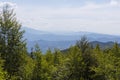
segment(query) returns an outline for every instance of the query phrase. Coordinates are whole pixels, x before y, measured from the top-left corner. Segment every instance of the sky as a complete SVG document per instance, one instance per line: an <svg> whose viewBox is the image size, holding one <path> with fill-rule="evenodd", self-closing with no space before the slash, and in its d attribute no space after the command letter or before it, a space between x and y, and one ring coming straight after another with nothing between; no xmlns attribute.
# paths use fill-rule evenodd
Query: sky
<svg viewBox="0 0 120 80"><path fill-rule="evenodd" d="M69 32L73 31L76 32L83 31L100 33L118 35L120 35L120 0L0 0L0 6L2 6L6 3L9 4L15 8L16 15L20 23L22 23L22 26L28 27L41 30L42 31L56 32L59 31Z"/></svg>

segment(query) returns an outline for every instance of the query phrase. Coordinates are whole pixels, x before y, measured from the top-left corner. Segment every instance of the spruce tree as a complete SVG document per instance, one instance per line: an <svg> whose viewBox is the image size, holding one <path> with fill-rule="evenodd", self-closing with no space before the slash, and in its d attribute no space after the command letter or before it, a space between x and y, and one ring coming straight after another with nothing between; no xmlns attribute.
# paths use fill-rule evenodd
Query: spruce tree
<svg viewBox="0 0 120 80"><path fill-rule="evenodd" d="M33 59L35 62L35 66L33 70L33 73L32 80L42 80L42 55L39 47L36 43L35 48L35 52L34 50L33 55L34 59Z"/></svg>
<svg viewBox="0 0 120 80"><path fill-rule="evenodd" d="M7 5L3 6L2 11L0 14L0 45L3 47L0 47L0 49L1 57L5 60L5 64L4 68L8 73L10 75L10 79L13 76L20 76L18 75L19 71L19 68L22 64L22 60L21 55L25 53L26 53L26 46L25 48L26 44L25 41L23 39L23 35L24 31L21 30L21 25L17 20L13 9L11 9L9 5L5 4Z"/></svg>
<svg viewBox="0 0 120 80"><path fill-rule="evenodd" d="M91 80L92 78L90 77L94 75L94 71L91 70L91 67L95 65L95 63L94 59L92 55L94 55L92 53L92 49L88 40L84 35L83 37L80 37L82 38L78 41L77 41L76 45L80 50L82 54L83 61L86 66L84 68L85 70L83 72L83 78L86 80Z"/></svg>
<svg viewBox="0 0 120 80"><path fill-rule="evenodd" d="M8 76L7 72L3 70L3 64L4 66L3 62L4 64L4 60L0 58L0 80L5 80L9 77Z"/></svg>

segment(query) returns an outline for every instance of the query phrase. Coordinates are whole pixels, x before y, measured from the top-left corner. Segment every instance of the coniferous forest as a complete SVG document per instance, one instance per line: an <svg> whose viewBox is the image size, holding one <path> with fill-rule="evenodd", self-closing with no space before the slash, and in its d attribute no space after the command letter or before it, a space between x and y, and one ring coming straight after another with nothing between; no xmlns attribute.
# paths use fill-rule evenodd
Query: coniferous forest
<svg viewBox="0 0 120 80"><path fill-rule="evenodd" d="M37 44L35 46L31 51L31 53L27 52L26 44L27 44L25 39L24 41L23 35L25 31L21 30L21 25L17 20L15 15L14 10L12 10L6 5L7 6L3 7L2 11L0 14L0 80L120 80L120 48L117 43L114 43L114 47L113 45L112 48L100 49L99 45L97 45L94 49L89 43L89 42L86 37L82 37L81 39L76 42L76 45L72 46L68 49L63 51L56 49L52 52L49 48L44 55Z"/></svg>

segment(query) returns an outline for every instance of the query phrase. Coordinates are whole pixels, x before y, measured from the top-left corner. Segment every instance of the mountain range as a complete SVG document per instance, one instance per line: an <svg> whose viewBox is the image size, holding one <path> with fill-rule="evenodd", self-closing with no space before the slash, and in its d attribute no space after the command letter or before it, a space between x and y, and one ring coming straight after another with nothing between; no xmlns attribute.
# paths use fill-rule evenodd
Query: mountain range
<svg viewBox="0 0 120 80"><path fill-rule="evenodd" d="M31 48L35 46L35 44L38 44L40 47L41 51L45 52L46 50L50 48L50 49L54 50L56 48L61 49L61 50L69 48L70 46L75 45L75 44L78 39L79 41L82 36L86 36L91 43L94 43L94 45L96 44L100 44L102 47L104 44L104 47L113 45L114 42L116 42L120 43L120 36L113 35L103 34L88 32L81 31L79 32L52 32L42 31L26 27L22 27L23 30L25 30L24 38L26 39L28 51L30 52Z"/></svg>

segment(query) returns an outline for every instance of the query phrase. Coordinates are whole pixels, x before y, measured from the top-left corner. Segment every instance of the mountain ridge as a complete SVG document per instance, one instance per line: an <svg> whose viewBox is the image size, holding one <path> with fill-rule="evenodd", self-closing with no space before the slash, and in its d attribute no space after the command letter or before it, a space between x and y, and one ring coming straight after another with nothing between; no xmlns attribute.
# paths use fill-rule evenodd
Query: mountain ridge
<svg viewBox="0 0 120 80"><path fill-rule="evenodd" d="M37 40L41 40L56 41L60 41L71 40L69 41L74 40L78 40L83 36L85 35L90 41L99 41L104 42L113 41L114 42L115 41L120 42L120 37L115 35L102 34L89 32L81 32L83 31L79 32L72 32L64 34L62 32L61 34L59 33L60 34L56 33L52 32L54 33L49 32L41 31L29 28L24 27L23 29L26 31L24 35L24 39L25 38L28 40L34 41Z"/></svg>
<svg viewBox="0 0 120 80"><path fill-rule="evenodd" d="M103 43L112 42L116 42L120 43L120 37L115 35L102 34L89 32L69 32L69 33L67 32L66 34L62 33L61 34L59 33L54 33L42 31L29 28L27 28L25 27L21 29L25 30L24 38L26 39L28 51L30 51L31 48L34 47L35 44L38 44L43 52L44 52L49 48L53 50L55 48L62 49L66 49L70 47L71 45L75 45L75 44L78 39L79 41L81 37L85 35L88 38L89 42L98 41L98 44L100 41L103 46L105 44ZM109 46L111 46L110 44ZM95 42L94 43L95 45Z"/></svg>

